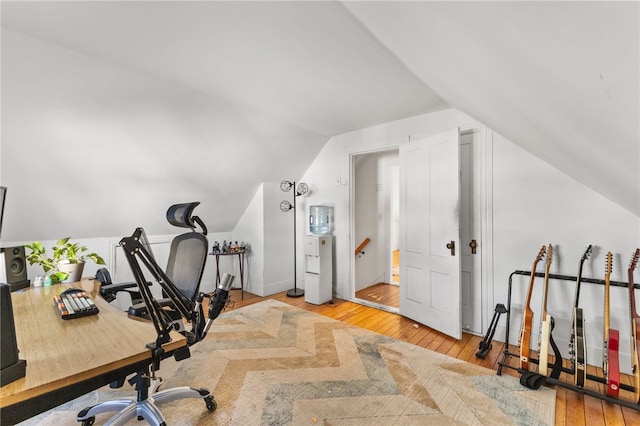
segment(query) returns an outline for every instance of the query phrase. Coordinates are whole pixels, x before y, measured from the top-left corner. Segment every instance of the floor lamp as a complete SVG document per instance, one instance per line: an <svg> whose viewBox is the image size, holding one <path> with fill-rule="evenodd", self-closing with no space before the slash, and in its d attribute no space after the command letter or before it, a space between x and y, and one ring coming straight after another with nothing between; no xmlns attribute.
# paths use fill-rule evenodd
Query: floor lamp
<svg viewBox="0 0 640 426"><path fill-rule="evenodd" d="M293 204L286 200L282 201L280 204L280 208L282 212L287 212L293 209L293 253L294 275L294 288L287 292L287 296L292 297L300 297L304 295L304 289L297 289L296 246L296 197L306 194L308 191L308 186L304 183L299 183L296 188L296 182L282 181L280 187L283 192L287 192L294 188Z"/></svg>

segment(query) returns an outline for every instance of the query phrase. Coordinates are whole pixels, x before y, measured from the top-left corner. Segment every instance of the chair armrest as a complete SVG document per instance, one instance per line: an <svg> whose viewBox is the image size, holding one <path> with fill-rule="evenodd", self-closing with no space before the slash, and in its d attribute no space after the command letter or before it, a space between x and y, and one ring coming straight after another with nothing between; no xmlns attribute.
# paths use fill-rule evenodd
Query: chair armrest
<svg viewBox="0 0 640 426"><path fill-rule="evenodd" d="M104 285L100 285L100 294L103 296L116 293L120 291L125 291L129 289L137 288L137 282L127 282L125 283L116 283Z"/></svg>
<svg viewBox="0 0 640 426"><path fill-rule="evenodd" d="M138 303L129 307L128 311L129 315L140 317L146 317L147 313L147 308L145 303ZM170 298L162 298L155 301L162 307L172 307L173 304Z"/></svg>
<svg viewBox="0 0 640 426"><path fill-rule="evenodd" d="M100 294L106 301L111 302L116 299L116 295L118 292L125 291L129 293L131 297L133 303L140 303L141 298L139 290L136 282L127 282L123 283L117 283L102 285L100 287ZM152 282L147 282L147 285L151 286Z"/></svg>

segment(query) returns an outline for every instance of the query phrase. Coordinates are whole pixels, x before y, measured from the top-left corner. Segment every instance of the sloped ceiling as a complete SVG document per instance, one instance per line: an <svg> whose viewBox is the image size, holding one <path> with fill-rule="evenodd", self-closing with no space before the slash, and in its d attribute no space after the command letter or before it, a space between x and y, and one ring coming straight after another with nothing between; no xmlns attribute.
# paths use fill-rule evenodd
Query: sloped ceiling
<svg viewBox="0 0 640 426"><path fill-rule="evenodd" d="M36 140L69 146L91 161L76 161L77 172L97 184L82 188L82 205L115 206L107 211L94 211L91 216L59 205L33 182L25 184L23 170L46 169L57 161L37 162L31 149L28 156L15 154L2 173L13 194L21 194L21 200L13 200L9 207L23 213L38 211L26 200L37 200L47 206L47 218L61 217L53 221L33 216L17 235L7 226L2 233L5 240L56 238L60 235L122 235L130 230L118 214L137 217L149 211L140 221L150 233L173 233L162 214L171 203L198 200L202 202L197 212L212 231L231 231L261 183L299 179L324 145L333 135L449 107L423 82L415 76L337 2L118 2L2 2L3 48L3 164L15 145L26 146ZM49 118L55 113L58 123L35 122L36 108ZM60 184L55 199L73 199L69 189ZM53 136L58 133L61 121L73 128L54 142ZM20 173L20 183L8 176L9 167ZM61 61L79 63L85 70L71 64L65 69ZM35 69L42 69L42 75L29 79ZM45 148L48 156L58 155L51 149ZM27 137L24 130L40 133ZM75 59L72 54L85 56L86 60ZM74 229L63 229L69 223Z"/></svg>
<svg viewBox="0 0 640 426"><path fill-rule="evenodd" d="M163 85L178 98L181 108L201 114L223 109L234 125L204 124L208 117L173 117L192 129L179 138L197 158L218 158L213 168L201 160L179 170L185 182L199 182L184 190L189 199L208 199L215 193L217 207L204 205L198 211L212 230L229 231L239 218L260 182L299 178L332 135L455 106L635 214L640 216L640 153L639 108L638 3L583 2L469 2L152 2L20 2L2 1L2 28L13 34L32 38L130 72ZM166 192L177 188L150 184L139 189L162 210L173 200ZM8 120L12 106L3 96L3 154L8 144L19 143L5 127L20 126ZM106 220L87 223L86 236L117 235L123 231L109 228ZM3 94L16 70L5 71L5 50L14 37L3 37ZM117 205L122 192L110 190L98 193L105 205ZM162 149L153 162L171 165L175 150ZM168 228L160 214L157 220L147 220L149 232L161 232ZM45 238L43 228L34 236L11 234L6 228L2 239ZM212 189L213 183L226 182L227 189ZM216 108L198 108L212 102ZM59 223L53 239L60 235ZM140 166L131 158L131 167Z"/></svg>
<svg viewBox="0 0 640 426"><path fill-rule="evenodd" d="M640 2L345 2L346 7L401 61L449 104L482 122L545 161L640 217Z"/></svg>

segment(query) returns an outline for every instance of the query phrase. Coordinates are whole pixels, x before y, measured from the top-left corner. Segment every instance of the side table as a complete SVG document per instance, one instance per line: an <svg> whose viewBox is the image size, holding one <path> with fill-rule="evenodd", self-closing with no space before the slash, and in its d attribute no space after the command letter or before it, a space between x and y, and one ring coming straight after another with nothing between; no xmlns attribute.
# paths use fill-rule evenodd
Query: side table
<svg viewBox="0 0 640 426"><path fill-rule="evenodd" d="M216 289L221 280L220 273L219 262L221 256L238 256L240 279L241 299L243 299L244 287L244 266L246 249L242 251L224 252L219 252L215 253L211 252L210 255L215 256L216 264ZM236 286L231 289L238 289Z"/></svg>

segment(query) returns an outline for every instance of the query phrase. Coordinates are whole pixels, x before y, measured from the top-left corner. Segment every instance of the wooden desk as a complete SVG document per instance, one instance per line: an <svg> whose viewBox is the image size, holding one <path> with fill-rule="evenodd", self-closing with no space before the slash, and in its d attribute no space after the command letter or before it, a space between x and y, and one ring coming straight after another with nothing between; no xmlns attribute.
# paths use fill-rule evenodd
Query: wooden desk
<svg viewBox="0 0 640 426"><path fill-rule="evenodd" d="M211 253L209 254L215 256L216 264L216 288L221 281L219 263L221 256L230 256L237 255L239 263L240 283L241 295L241 299L243 299L244 285L244 278L243 280L244 272L244 265L246 249L242 251L228 252L223 252Z"/></svg>
<svg viewBox="0 0 640 426"><path fill-rule="evenodd" d="M139 321L128 318L127 314L110 305L99 294L99 282L92 279L84 279L80 282L32 288L12 293L12 300L16 329L19 357L27 361L26 376L0 388L0 424L13 424L38 414L112 382L124 375L135 372L149 362L151 354L145 345L156 340L156 333L152 323ZM83 287L101 311L96 315L64 320L60 319L52 297L70 287ZM184 337L174 332L173 341L164 346L167 351L175 350L185 345Z"/></svg>

